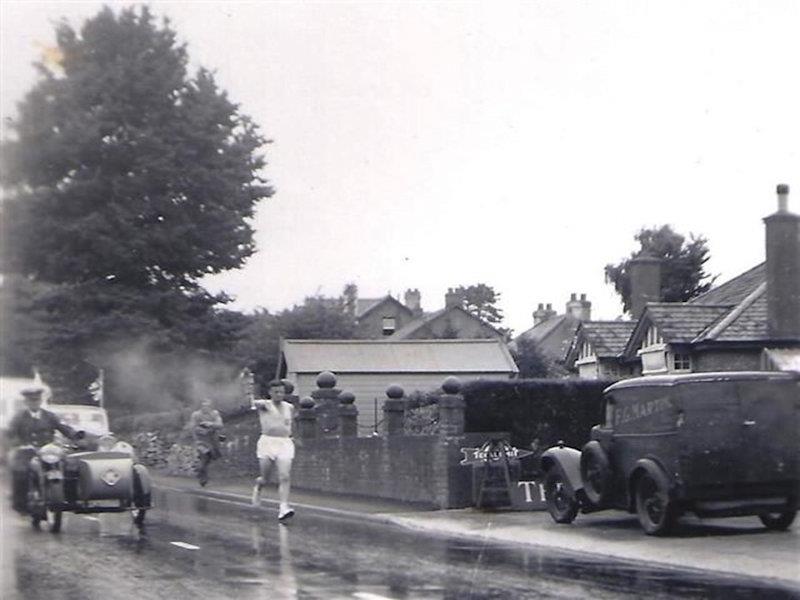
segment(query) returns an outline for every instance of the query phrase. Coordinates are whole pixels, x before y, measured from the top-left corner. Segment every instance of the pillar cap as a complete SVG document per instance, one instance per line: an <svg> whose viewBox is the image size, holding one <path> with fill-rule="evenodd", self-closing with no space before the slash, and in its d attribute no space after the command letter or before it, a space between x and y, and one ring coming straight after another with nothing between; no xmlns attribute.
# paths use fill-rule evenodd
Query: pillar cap
<svg viewBox="0 0 800 600"><path fill-rule="evenodd" d="M404 395L404 391L402 387L398 384L392 384L386 388L386 394L388 398L395 399L401 399Z"/></svg>
<svg viewBox="0 0 800 600"><path fill-rule="evenodd" d="M317 376L316 381L317 386L321 389L330 389L335 387L337 379L334 373L326 370L322 372Z"/></svg>
<svg viewBox="0 0 800 600"><path fill-rule="evenodd" d="M443 381L442 388L445 393L454 395L459 393L462 388L462 384L459 378L454 376L449 376Z"/></svg>

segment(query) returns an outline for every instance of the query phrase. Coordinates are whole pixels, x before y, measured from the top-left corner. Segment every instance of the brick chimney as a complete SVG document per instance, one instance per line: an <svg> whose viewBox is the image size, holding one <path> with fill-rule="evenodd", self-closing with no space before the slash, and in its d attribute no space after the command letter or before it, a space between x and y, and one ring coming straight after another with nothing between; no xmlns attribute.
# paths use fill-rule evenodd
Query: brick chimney
<svg viewBox="0 0 800 600"><path fill-rule="evenodd" d="M661 259L642 253L636 257L630 260L628 264L630 279L631 302L630 311L634 320L639 320L648 302L657 302L661 300Z"/></svg>
<svg viewBox="0 0 800 600"><path fill-rule="evenodd" d="M422 314L421 301L421 294L418 289L406 289L404 296L404 300L405 306L411 310L414 315Z"/></svg>
<svg viewBox="0 0 800 600"><path fill-rule="evenodd" d="M457 306L462 306L462 298L453 288L449 288L445 296L445 308L451 308Z"/></svg>
<svg viewBox="0 0 800 600"><path fill-rule="evenodd" d="M789 341L800 341L800 216L789 211L788 202L789 186L785 184L777 185L778 207L777 212L765 218L766 234L767 317L769 337L774 340Z"/></svg>
<svg viewBox="0 0 800 600"><path fill-rule="evenodd" d="M591 303L586 298L586 294L581 294L579 299L576 293L572 293L570 299L566 305L566 314L570 315L581 321L589 321L591 318Z"/></svg>
<svg viewBox="0 0 800 600"><path fill-rule="evenodd" d="M546 321L555 316L556 316L556 312L552 308L552 304L548 303L546 306L542 303L539 303L537 310L533 312L533 316L534 326Z"/></svg>

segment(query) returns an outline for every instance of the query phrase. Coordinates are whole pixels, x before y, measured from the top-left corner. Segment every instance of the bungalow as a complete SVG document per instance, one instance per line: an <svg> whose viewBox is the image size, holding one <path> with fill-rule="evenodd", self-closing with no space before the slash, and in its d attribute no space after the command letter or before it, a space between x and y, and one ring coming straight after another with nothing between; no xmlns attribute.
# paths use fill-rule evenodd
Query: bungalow
<svg viewBox="0 0 800 600"><path fill-rule="evenodd" d="M438 388L446 377L454 375L462 379L494 378L507 379L515 376L519 371L505 344L498 339L446 340L282 340L277 376L292 381L299 396L308 396L316 387L316 376L323 371L330 370L337 375L337 388L351 392L356 396L356 405L359 410L359 425L370 430L381 418L380 408L385 397L386 388L393 383L401 385L407 393L417 390L425 391Z"/></svg>

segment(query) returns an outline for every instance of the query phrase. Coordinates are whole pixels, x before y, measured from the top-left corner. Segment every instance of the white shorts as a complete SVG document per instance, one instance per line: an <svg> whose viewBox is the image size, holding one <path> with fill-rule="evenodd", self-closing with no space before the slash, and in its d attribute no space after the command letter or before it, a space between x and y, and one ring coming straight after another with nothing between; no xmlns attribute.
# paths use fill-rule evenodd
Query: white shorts
<svg viewBox="0 0 800 600"><path fill-rule="evenodd" d="M265 459L276 460L280 459L287 460L293 460L295 453L295 446L293 441L289 438L269 436L262 434L258 440L256 450L257 459Z"/></svg>

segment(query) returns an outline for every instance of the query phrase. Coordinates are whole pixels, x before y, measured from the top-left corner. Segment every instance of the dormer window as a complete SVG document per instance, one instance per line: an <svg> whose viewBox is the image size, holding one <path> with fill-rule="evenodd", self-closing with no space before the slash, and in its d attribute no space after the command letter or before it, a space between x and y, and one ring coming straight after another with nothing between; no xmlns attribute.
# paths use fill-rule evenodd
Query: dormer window
<svg viewBox="0 0 800 600"><path fill-rule="evenodd" d="M663 344L663 338L660 332L656 326L650 326L642 342L641 348L643 349Z"/></svg>
<svg viewBox="0 0 800 600"><path fill-rule="evenodd" d="M396 330L396 322L395 317L383 317L382 322L382 334L385 336L389 336L393 334Z"/></svg>
<svg viewBox="0 0 800 600"><path fill-rule="evenodd" d="M584 340L581 345L578 359L580 360L592 357L594 355L594 351L590 342Z"/></svg>
<svg viewBox="0 0 800 600"><path fill-rule="evenodd" d="M673 356L673 371L682 371L686 372L692 370L691 365L691 355L686 353L674 353Z"/></svg>

